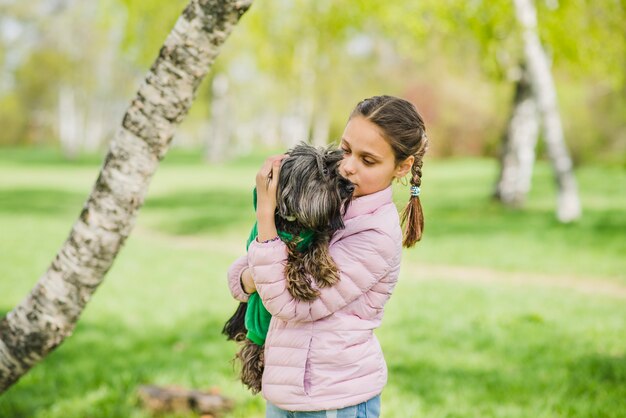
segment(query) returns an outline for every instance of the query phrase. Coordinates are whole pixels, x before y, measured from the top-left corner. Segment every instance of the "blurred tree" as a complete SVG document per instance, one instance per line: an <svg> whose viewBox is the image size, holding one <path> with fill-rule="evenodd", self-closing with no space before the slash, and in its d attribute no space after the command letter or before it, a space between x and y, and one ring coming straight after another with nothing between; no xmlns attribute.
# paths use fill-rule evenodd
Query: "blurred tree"
<svg viewBox="0 0 626 418"><path fill-rule="evenodd" d="M284 1L260 0L248 17L248 24L234 35L233 43L241 47L229 49L219 60L225 64L222 68L229 81L229 94L237 105L232 116L237 128L232 140L238 142L236 149L250 149L249 145L240 143L254 138L265 145L278 146L292 146L296 141L309 140L318 144L327 143L344 125L347 114L361 95L388 90L390 86L402 82L389 77L386 66L394 64L387 59L388 46L368 25L376 16L368 16L359 8L328 0L313 1L309 0Z"/></svg>
<svg viewBox="0 0 626 418"><path fill-rule="evenodd" d="M228 78L225 74L221 73L211 79L211 121L208 125L208 129L205 133L206 137L205 145L206 149L206 159L211 162L218 162L222 160L227 151L226 149L231 141L235 128L232 115L233 102L228 94L229 86L229 82Z"/></svg>
<svg viewBox="0 0 626 418"><path fill-rule="evenodd" d="M427 118L433 138L433 155L493 155L508 115L502 110L513 90L514 81L508 75L515 74L523 56L523 44L511 0L461 2L457 0L401 0L386 3L355 0L349 5L328 0L261 0L248 18L250 23L230 41L238 47L228 50L215 64L215 73L228 77L228 100L238 103L229 114L232 119L228 142L217 159L252 148L252 142L278 145L309 138L321 143L338 134L345 123L345 115L359 98L383 92L402 95L415 101ZM49 141L76 136L83 151L99 141L89 137L111 138L114 126L104 122L123 113L122 100L141 79L141 71L174 21L173 15L183 7L183 0L164 3L156 0L128 0L85 2L73 0L34 0L26 3L15 0L0 2L0 24L17 20L22 33L17 41L6 42L5 69L24 71L22 64L35 49L52 50L72 62L67 81L60 83L51 77L41 94L52 98L38 111L21 102L12 73L1 74L0 104L7 103L0 116L17 129L5 129L3 139L11 132L31 132L32 141ZM540 37L552 62L562 111L564 130L575 161L617 159L626 135L622 111L626 104L623 70L626 20L622 0L537 0ZM200 85L197 101L173 144L199 146L201 138L208 152L213 122L212 79ZM16 55L22 56L18 66L11 65ZM61 114L74 114L63 122ZM15 139L23 141L24 135L14 134ZM60 111L60 106L75 110Z"/></svg>
<svg viewBox="0 0 626 418"><path fill-rule="evenodd" d="M529 86L539 114L543 123L544 138L558 185L557 210L557 218L562 222L568 222L578 219L581 215L581 207L571 159L564 138L560 114L558 108L556 90L550 69L550 64L537 34L537 14L532 0L514 0L517 17L523 32L522 37L524 45L524 74L518 83L517 93ZM516 122L509 125L509 130L505 138L504 153L506 154L501 160L501 177L496 194L505 203L521 203L529 188L534 158L530 158L530 154L534 154L534 145L537 140L531 136L536 135L536 121L531 118L537 114L529 110L526 118L522 119L518 108L523 102L514 101L512 121ZM515 138L510 136L516 135L515 128L523 131ZM518 179L509 179L513 174L517 174ZM509 200L508 196L514 196L513 201ZM526 101L527 107L533 106ZM530 123L524 127L524 122ZM513 167L506 166L511 163Z"/></svg>
<svg viewBox="0 0 626 418"><path fill-rule="evenodd" d="M125 92L130 92L130 81L136 81L123 75L131 66L131 62L120 53L126 16L122 9L104 0L92 2L78 2L59 16L47 22L42 28L46 36L46 44L70 57L71 65L66 72L65 77L57 79L57 83L52 83L56 100L52 108L56 110L54 128L66 157L73 157L84 151L92 152L98 150L105 141L113 136L116 126L108 121L121 117L125 103L122 99Z"/></svg>
<svg viewBox="0 0 626 418"><path fill-rule="evenodd" d="M32 86L20 86L14 74L17 69L24 67L24 61L28 60L39 38L37 27L38 20L33 19L33 8L40 9L43 3L35 0L32 4L28 5L14 1L0 2L0 41L3 53L3 64L0 68L2 75L0 79L0 102L2 106L0 114L3 130L0 140L0 144L15 144L21 141L33 139L31 135L38 125L37 120L41 120L43 116L40 109L28 103L26 99L32 99L33 93ZM40 64L47 61L50 55L46 56L32 57L31 62ZM36 75L35 77L41 79L46 75ZM26 90L26 97L20 90ZM30 81L36 81L29 77L25 77ZM55 73L53 68L51 73ZM41 83L37 83L41 88Z"/></svg>
<svg viewBox="0 0 626 418"><path fill-rule="evenodd" d="M540 115L543 121L543 134L559 188L557 203L557 217L562 221L570 221L580 217L580 206L571 161L565 143L556 101L556 92L550 71L549 62L539 40L536 22L537 18L533 2L525 0L485 2L481 0L464 2L448 1L397 2L384 6L366 2L364 7L383 16L383 28L389 33L407 33L412 35L413 39L405 37L400 45L406 50L414 49L419 60L425 60L434 49L451 51L461 61L477 53L483 69L496 80L502 80L510 74L521 71L518 67L520 61L525 63L524 76L519 79L507 132L517 137L504 136L502 164L517 163L516 167L502 167L496 195L506 202L521 203L529 188L533 165L536 139L529 137L536 133L534 115ZM553 47L567 51L578 43L577 36L567 36ZM547 33L562 32L563 24L551 21ZM532 92L539 113L534 111L527 95L528 91ZM572 62L582 62L581 58L573 54L562 54ZM525 120L529 124L518 133L514 133ZM577 11L578 15L593 7L589 6L582 10ZM415 44L425 44L425 48L415 48ZM600 71L607 71L603 66L594 66ZM406 19L407 14L420 19ZM512 179L513 174L524 178ZM606 38L608 33L599 31Z"/></svg>
<svg viewBox="0 0 626 418"><path fill-rule="evenodd" d="M535 146L537 142L540 121L537 104L532 92L530 76L525 66L522 65L514 96L512 110L506 131L503 135L502 148L500 159L500 173L494 194L497 199L511 206L522 206L531 185L531 180L535 156Z"/></svg>
<svg viewBox="0 0 626 418"><path fill-rule="evenodd" d="M134 63L136 68L144 68L152 62L161 45L164 38L175 24L177 18L188 2L184 0L172 0L165 2L158 0L117 0L109 2L110 7L102 12L116 10L124 14L123 24L124 28L122 38L121 47ZM108 26L111 19L115 19L115 15L105 14Z"/></svg>
<svg viewBox="0 0 626 418"><path fill-rule="evenodd" d="M95 151L106 137L112 136L113 128L104 121L112 119L114 113L122 114L123 110L119 97L126 85L120 76L127 65L118 52L121 39L121 29L125 21L118 8L112 8L106 1L88 2L77 2L71 7L72 0L60 1L39 0L28 4L13 2L3 5L17 35L13 36L11 61L3 70L7 77L9 87L5 91L18 98L19 109L12 114L13 126L16 121L24 120L24 127L11 130L14 134L4 141L15 143L51 143L53 139L59 139L63 149L69 157L80 151Z"/></svg>
<svg viewBox="0 0 626 418"><path fill-rule="evenodd" d="M5 390L71 334L84 307L102 280L132 229L138 210L143 203L148 185L160 161L166 153L176 127L186 115L193 101L196 90L219 52L221 46L251 3L240 0L191 0L176 23L125 115L121 127L112 143L99 176L78 220L74 225L67 240L48 269L25 300L0 320L0 392Z"/></svg>
<svg viewBox="0 0 626 418"><path fill-rule="evenodd" d="M52 135L51 124L52 113L45 111L56 106L57 91L52 87L56 85L55 81L68 82L71 74L72 63L71 58L59 50L41 45L41 48L34 49L15 71L16 93L27 116L28 121L22 141L29 143L42 143L44 137Z"/></svg>

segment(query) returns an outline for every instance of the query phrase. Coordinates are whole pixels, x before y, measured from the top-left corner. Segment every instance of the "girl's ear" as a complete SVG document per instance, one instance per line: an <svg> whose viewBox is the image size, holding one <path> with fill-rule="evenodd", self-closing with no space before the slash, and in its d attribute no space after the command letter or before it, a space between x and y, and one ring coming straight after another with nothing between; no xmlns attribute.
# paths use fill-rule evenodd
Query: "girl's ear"
<svg viewBox="0 0 626 418"><path fill-rule="evenodd" d="M414 156L409 156L403 161L397 165L395 172L395 177L400 178L404 177L411 169L413 165L415 158Z"/></svg>

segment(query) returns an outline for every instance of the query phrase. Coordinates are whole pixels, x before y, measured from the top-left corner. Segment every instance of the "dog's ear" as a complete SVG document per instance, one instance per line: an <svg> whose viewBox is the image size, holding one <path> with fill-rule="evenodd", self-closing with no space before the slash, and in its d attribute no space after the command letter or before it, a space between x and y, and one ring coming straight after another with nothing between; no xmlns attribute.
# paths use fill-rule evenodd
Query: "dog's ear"
<svg viewBox="0 0 626 418"><path fill-rule="evenodd" d="M332 217L330 218L329 223L329 227L331 231L336 231L344 228L344 226L343 217L341 213L334 213Z"/></svg>
<svg viewBox="0 0 626 418"><path fill-rule="evenodd" d="M302 257L305 271L313 278L319 287L328 287L332 286L338 282L340 277L339 269L330 255L329 249L330 235L325 234L318 237L314 243L309 247Z"/></svg>
<svg viewBox="0 0 626 418"><path fill-rule="evenodd" d="M324 155L324 162L328 172L334 174L337 172L340 162L343 158L343 151L340 150L333 147L330 147L325 150Z"/></svg>
<svg viewBox="0 0 626 418"><path fill-rule="evenodd" d="M277 213L284 215L289 214L291 208L293 208L294 182L297 178L294 174L294 167L297 155L297 151L293 149L288 151L293 153L288 157L283 159L281 163L281 168L279 176L279 180L277 190Z"/></svg>
<svg viewBox="0 0 626 418"><path fill-rule="evenodd" d="M222 334L226 335L228 340L241 341L245 338L247 331L245 327L245 316L247 308L247 303L241 302L233 315L225 324L222 330Z"/></svg>
<svg viewBox="0 0 626 418"><path fill-rule="evenodd" d="M286 286L289 293L296 299L300 301L310 301L315 299L319 296L319 292L311 286L311 281L312 277L310 273L309 263L306 263L305 254L309 253L312 246L316 246L314 241L311 246L303 253L299 251L293 243L287 244L288 257L285 269Z"/></svg>

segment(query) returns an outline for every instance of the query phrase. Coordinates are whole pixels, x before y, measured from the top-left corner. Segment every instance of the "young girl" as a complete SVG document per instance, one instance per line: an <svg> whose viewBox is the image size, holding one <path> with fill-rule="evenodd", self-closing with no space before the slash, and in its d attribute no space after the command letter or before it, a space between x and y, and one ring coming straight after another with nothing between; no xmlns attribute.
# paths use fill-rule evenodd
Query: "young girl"
<svg viewBox="0 0 626 418"><path fill-rule="evenodd" d="M312 302L302 302L294 299L287 290L283 269L287 258L286 245L278 238L274 218L277 180L283 155L268 158L256 176L258 237L250 245L247 254L234 262L228 272L230 291L237 300L246 301L250 293L257 291L272 317L265 345L265 367L262 383L262 393L267 402L266 417L380 417L380 394L387 381L387 369L381 348L372 331L381 324L384 306L394 289L399 273L402 242L406 248L413 246L421 237L423 226L422 208L419 200L422 160L428 144L423 121L413 105L403 99L387 96L377 96L361 101L351 114L341 140L341 147L345 153L340 170L341 174L355 184L354 197L344 216L345 229L336 232L330 243L330 253L341 273L339 283L329 288L320 288L320 296ZM410 172L410 200L401 217L405 228L403 237L399 216L392 199L391 181L404 178Z"/></svg>

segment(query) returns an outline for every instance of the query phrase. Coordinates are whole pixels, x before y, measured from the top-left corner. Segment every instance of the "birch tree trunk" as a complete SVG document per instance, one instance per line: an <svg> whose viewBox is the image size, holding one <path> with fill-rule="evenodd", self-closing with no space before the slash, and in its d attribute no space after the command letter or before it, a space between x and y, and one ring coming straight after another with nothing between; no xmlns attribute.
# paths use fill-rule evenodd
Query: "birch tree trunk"
<svg viewBox="0 0 626 418"><path fill-rule="evenodd" d="M58 131L61 147L64 155L70 159L74 159L79 154L81 146L81 138L84 134L83 123L83 115L81 109L76 105L77 100L75 92L73 88L64 84L59 90L58 119Z"/></svg>
<svg viewBox="0 0 626 418"><path fill-rule="evenodd" d="M182 121L191 105L197 88L216 57L222 44L251 4L252 0L191 0L178 20L123 118L122 124L112 142L99 176L87 201L68 238L47 270L27 297L0 321L0 393L7 389L32 367L71 334L82 310L102 280L132 229L138 209L142 206L149 182L167 150L176 126Z"/></svg>
<svg viewBox="0 0 626 418"><path fill-rule="evenodd" d="M516 85L512 111L504 137L500 163L500 175L493 195L506 205L518 207L522 205L530 188L533 167L535 159L535 150L539 129L539 117L537 105L532 93L528 72L525 65L520 67L521 73Z"/></svg>
<svg viewBox="0 0 626 418"><path fill-rule="evenodd" d="M210 129L206 132L206 136L203 140L205 147L205 160L214 163L223 161L227 153L233 134L233 123L232 110L230 105L229 86L228 77L224 74L217 74L212 81L211 120L210 125Z"/></svg>
<svg viewBox="0 0 626 418"><path fill-rule="evenodd" d="M325 146L329 143L330 121L330 115L327 109L318 109L315 114L313 126L312 139L312 144L316 146Z"/></svg>
<svg viewBox="0 0 626 418"><path fill-rule="evenodd" d="M581 215L581 207L575 178L573 172L572 162L564 140L562 126L558 108L556 90L551 74L548 60L540 42L537 32L537 20L536 11L532 0L514 0L518 20L523 28L524 52L533 91L543 123L543 133L548 153L555 175L558 190L557 205L557 218L562 222L568 222L578 219Z"/></svg>

